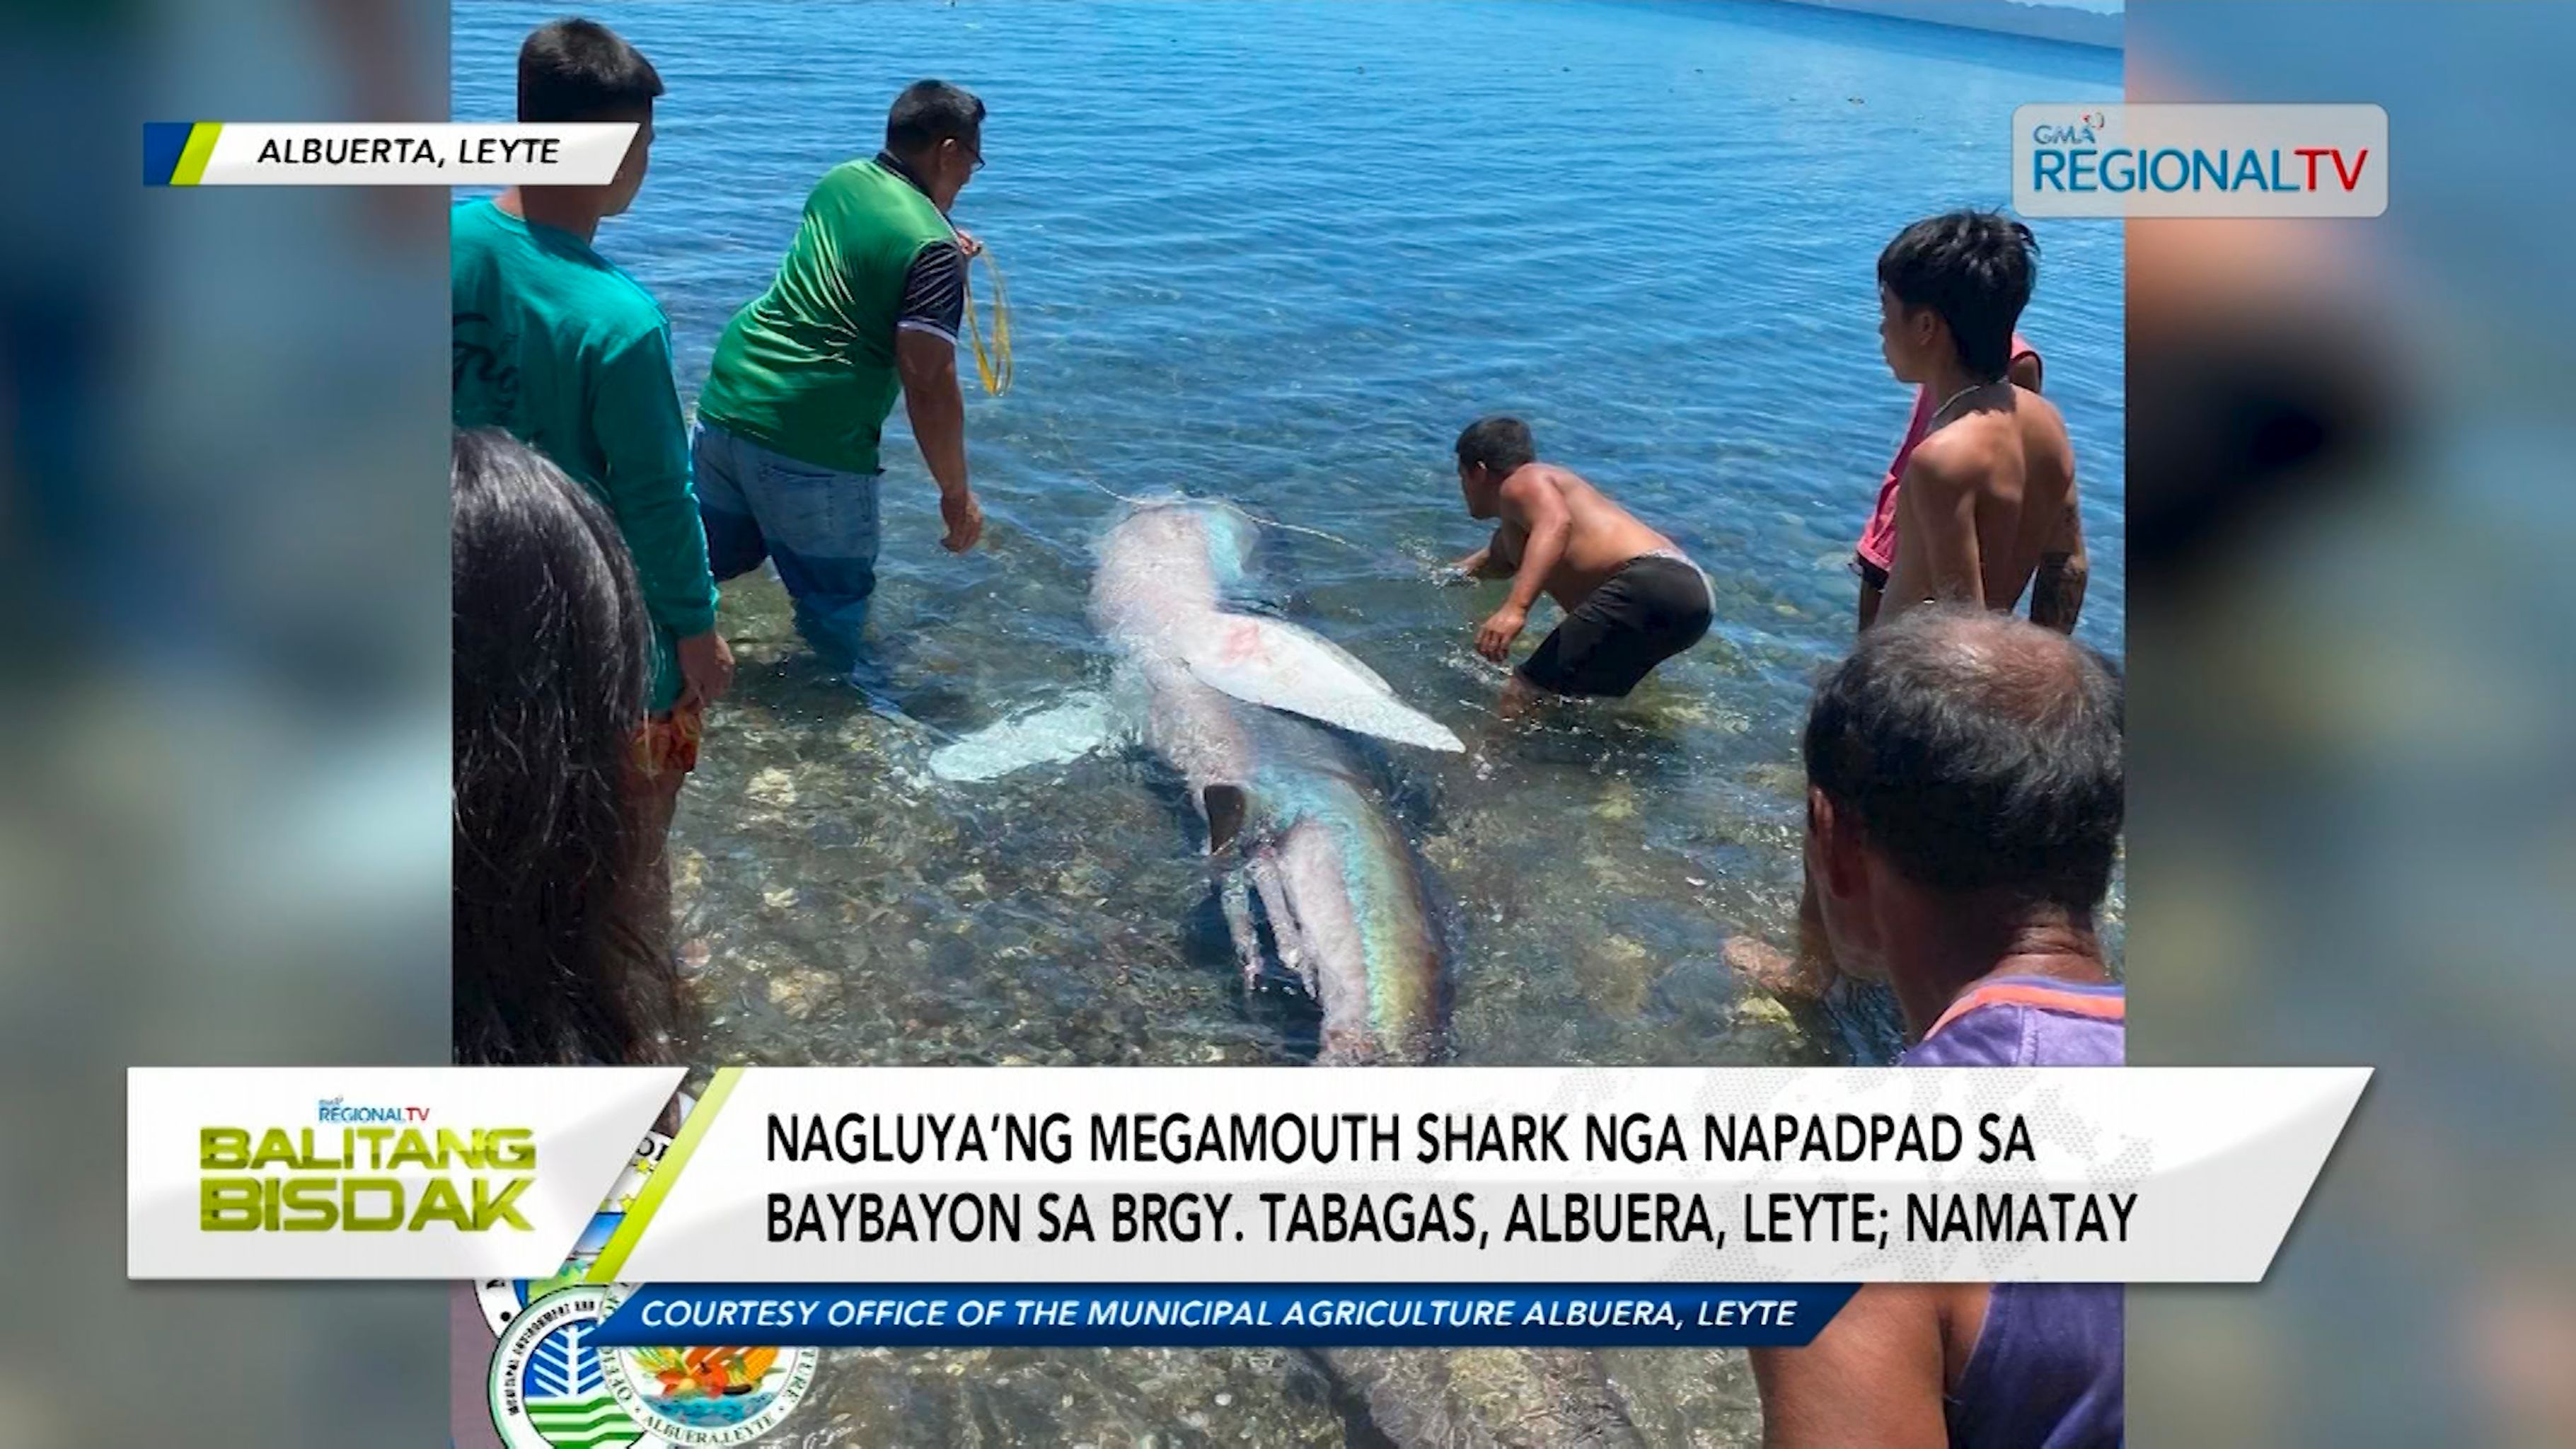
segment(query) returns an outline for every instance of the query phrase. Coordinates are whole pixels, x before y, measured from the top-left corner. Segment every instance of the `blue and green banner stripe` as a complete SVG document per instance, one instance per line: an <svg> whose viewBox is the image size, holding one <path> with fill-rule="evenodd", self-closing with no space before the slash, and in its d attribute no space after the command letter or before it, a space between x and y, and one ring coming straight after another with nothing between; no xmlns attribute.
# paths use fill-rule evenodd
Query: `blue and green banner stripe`
<svg viewBox="0 0 2576 1449"><path fill-rule="evenodd" d="M144 181L147 186L194 186L200 184L222 129L222 122L200 121L196 122L146 122L144 130Z"/></svg>
<svg viewBox="0 0 2576 1449"><path fill-rule="evenodd" d="M705 1094L689 1112L672 1144L652 1171L611 1237L592 1264L585 1281L595 1285L614 1285L619 1281L617 1275L666 1198L673 1183L697 1149L739 1081L743 1070L740 1066L717 1069Z"/></svg>

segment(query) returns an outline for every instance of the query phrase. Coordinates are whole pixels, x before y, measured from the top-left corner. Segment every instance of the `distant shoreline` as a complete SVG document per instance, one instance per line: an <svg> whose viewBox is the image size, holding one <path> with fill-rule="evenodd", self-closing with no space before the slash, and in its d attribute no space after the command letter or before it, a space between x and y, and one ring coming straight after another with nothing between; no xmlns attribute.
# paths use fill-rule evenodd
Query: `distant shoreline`
<svg viewBox="0 0 2576 1449"><path fill-rule="evenodd" d="M1774 3L1868 15L1946 27L2044 40L2119 52L2125 49L2125 18L2122 13L2085 9L2063 4L2025 3L2021 0L1773 0Z"/></svg>

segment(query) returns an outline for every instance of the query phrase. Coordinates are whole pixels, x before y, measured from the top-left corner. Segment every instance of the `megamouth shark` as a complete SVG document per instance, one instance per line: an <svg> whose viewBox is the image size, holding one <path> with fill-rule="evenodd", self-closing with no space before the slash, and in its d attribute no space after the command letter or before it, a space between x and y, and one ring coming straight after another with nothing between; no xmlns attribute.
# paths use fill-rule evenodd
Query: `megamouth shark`
<svg viewBox="0 0 2576 1449"><path fill-rule="evenodd" d="M1120 709L1078 699L1008 721L935 752L931 765L945 779L982 780L1043 758L1064 758L1112 735L1121 718L1182 777L1222 872L1219 895L1248 983L1274 958L1300 979L1322 1009L1320 1064L1420 1063L1438 1055L1444 1040L1445 993L1439 937L1413 850L1379 803L1349 734L1369 735L1444 752L1464 748L1453 732L1404 704L1368 666L1308 630L1234 605L1259 593L1252 569L1260 524L1219 502L1175 501L1137 505L1102 540L1092 596L1093 621L1118 654ZM1308 1350L1336 1387L1337 1407L1403 1449L1641 1449L1645 1442L1596 1356L1584 1351L1494 1349L1455 1354L1431 1350Z"/></svg>
<svg viewBox="0 0 2576 1449"><path fill-rule="evenodd" d="M1222 870L1218 895L1248 985L1277 963L1300 982L1321 1009L1319 1064L1422 1063L1438 1054L1446 1025L1441 942L1414 851L1377 799L1345 730L1445 752L1464 749L1455 733L1399 700L1385 681L1351 655L1294 623L1232 606L1250 592L1259 523L1229 504L1186 500L1137 504L1102 540L1091 600L1093 620L1119 656L1120 697L1141 702L1135 732L1180 775ZM1108 725L1109 710L1075 704L986 732L934 754L933 770L951 779L987 777L1020 743Z"/></svg>

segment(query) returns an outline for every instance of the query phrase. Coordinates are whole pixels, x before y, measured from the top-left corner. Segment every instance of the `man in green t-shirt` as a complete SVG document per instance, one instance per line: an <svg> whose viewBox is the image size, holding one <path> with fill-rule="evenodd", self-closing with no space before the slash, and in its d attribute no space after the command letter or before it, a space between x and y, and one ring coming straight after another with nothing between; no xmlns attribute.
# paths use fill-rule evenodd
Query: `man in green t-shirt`
<svg viewBox="0 0 2576 1449"><path fill-rule="evenodd" d="M982 101L955 85L927 79L904 89L890 108L883 152L827 171L806 202L800 226L768 290L735 314L718 344L699 403L693 456L711 564L719 580L749 571L768 557L794 600L798 628L815 647L866 680L862 634L875 581L881 430L899 391L924 462L940 490L946 549L960 553L978 542L983 520L969 482L956 354L970 247L946 217L959 193L981 164Z"/></svg>
<svg viewBox="0 0 2576 1449"><path fill-rule="evenodd" d="M601 220L627 209L647 170L654 101L664 88L652 65L620 36L592 21L560 19L529 34L518 59L518 117L524 123L632 121L638 130L619 173L605 186L526 186L456 207L451 217L452 413L457 428L498 427L532 446L602 499L629 549L654 629L654 680L635 755L645 786L640 823L646 849L658 857L682 779L694 768L702 710L729 687L734 663L714 625L717 596L690 476L686 433L672 370L669 325L652 295L590 245Z"/></svg>

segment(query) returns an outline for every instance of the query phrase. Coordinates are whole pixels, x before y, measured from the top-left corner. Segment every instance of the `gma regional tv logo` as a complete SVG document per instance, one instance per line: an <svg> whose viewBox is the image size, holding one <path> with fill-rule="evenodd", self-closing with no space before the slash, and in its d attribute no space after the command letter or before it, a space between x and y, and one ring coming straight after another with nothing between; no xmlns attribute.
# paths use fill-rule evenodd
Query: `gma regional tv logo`
<svg viewBox="0 0 2576 1449"><path fill-rule="evenodd" d="M2013 114L2014 207L2025 216L2094 217L2377 217L2387 209L2389 164L2386 112L2377 105L2036 104L2019 107Z"/></svg>
<svg viewBox="0 0 2576 1449"><path fill-rule="evenodd" d="M534 1129L523 1126L433 1124L430 1106L395 1103L350 1103L342 1096L318 1101L313 1124L263 1126L208 1125L198 1128L199 1228L209 1233L425 1233L444 1226L459 1233L534 1232L517 1201L536 1181L538 1154Z"/></svg>

